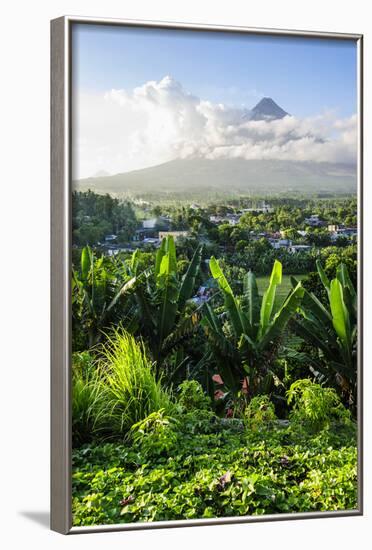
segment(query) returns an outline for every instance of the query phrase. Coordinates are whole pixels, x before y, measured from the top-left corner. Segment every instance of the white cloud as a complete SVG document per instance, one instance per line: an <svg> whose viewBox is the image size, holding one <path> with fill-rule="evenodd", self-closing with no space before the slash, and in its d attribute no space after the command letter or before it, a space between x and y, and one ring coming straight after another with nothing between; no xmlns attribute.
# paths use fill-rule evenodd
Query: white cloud
<svg viewBox="0 0 372 550"><path fill-rule="evenodd" d="M219 158L278 159L340 162L355 162L357 147L356 116L340 119L330 112L310 118L301 119L291 116L271 121L250 121L246 109L230 107L201 99L184 90L181 84L167 75L160 82L150 81L132 90L112 90L104 94L79 93L74 97L73 178L88 177L104 170L112 174L141 168L166 162L175 158L202 157L212 159Z"/></svg>

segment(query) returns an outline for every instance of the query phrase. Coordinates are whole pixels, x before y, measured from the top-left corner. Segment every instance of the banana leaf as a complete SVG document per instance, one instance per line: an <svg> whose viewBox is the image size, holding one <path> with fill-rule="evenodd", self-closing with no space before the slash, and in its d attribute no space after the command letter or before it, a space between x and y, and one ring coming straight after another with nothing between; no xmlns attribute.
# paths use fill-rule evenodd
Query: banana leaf
<svg viewBox="0 0 372 550"><path fill-rule="evenodd" d="M161 301L158 318L159 349L160 349L164 338L169 334L174 324L177 312L178 287L176 277L176 273L174 270L174 264L172 256L172 249L163 256L157 280L157 286L160 291Z"/></svg>
<svg viewBox="0 0 372 550"><path fill-rule="evenodd" d="M351 338L350 321L349 316L343 297L343 290L340 282L337 278L332 280L330 287L330 304L333 321L333 325L342 345L345 358L350 363L351 355Z"/></svg>
<svg viewBox="0 0 372 550"><path fill-rule="evenodd" d="M198 246L196 250L189 265L186 273L182 281L180 289L179 298L179 309L181 310L186 302L186 301L190 299L195 286L196 277L198 273L200 266L202 255L202 246Z"/></svg>
<svg viewBox="0 0 372 550"><path fill-rule="evenodd" d="M332 317L330 313L315 295L315 294L304 289L304 294L301 306L304 312L310 312L318 319L323 323L327 325L332 324ZM292 276L290 279L293 289L299 284L297 280Z"/></svg>
<svg viewBox="0 0 372 550"><path fill-rule="evenodd" d="M155 277L157 277L160 271L160 269L161 263L163 258L166 253L166 239L164 238L161 243L156 255L155 262Z"/></svg>
<svg viewBox="0 0 372 550"><path fill-rule="evenodd" d="M276 294L276 287L281 284L282 278L282 264L277 260L275 260L270 279L269 286L265 292L262 299L261 309L260 316L260 329L259 333L261 337L265 334L269 326L275 300Z"/></svg>
<svg viewBox="0 0 372 550"><path fill-rule="evenodd" d="M273 321L259 342L259 349L263 350L278 337L281 335L290 319L293 317L300 305L304 294L304 290L300 283L290 294L274 317Z"/></svg>
<svg viewBox="0 0 372 550"><path fill-rule="evenodd" d="M344 298L345 303L349 312L353 317L353 319L356 323L357 317L357 294L354 287L349 275L347 268L342 262L337 268L337 272L336 276L342 285Z"/></svg>
<svg viewBox="0 0 372 550"><path fill-rule="evenodd" d="M258 291L257 282L254 274L250 270L245 277L245 295L248 301L248 309L247 314L249 325L249 336L254 339L256 338L259 327L260 321L260 308L259 295Z"/></svg>
<svg viewBox="0 0 372 550"><path fill-rule="evenodd" d="M93 259L92 254L90 248L87 246L83 248L81 255L81 280L85 282L88 278L89 272L91 268Z"/></svg>
<svg viewBox="0 0 372 550"><path fill-rule="evenodd" d="M196 310L191 314L186 317L181 319L180 321L174 329L163 341L161 350L162 354L167 354L178 349L184 344L197 329L199 325L201 317L201 310Z"/></svg>
<svg viewBox="0 0 372 550"><path fill-rule="evenodd" d="M327 291L328 293L330 290L330 282L319 260L317 260L316 263L317 270L320 278L323 285Z"/></svg>
<svg viewBox="0 0 372 550"><path fill-rule="evenodd" d="M131 271L135 277L137 275L138 261L139 249L136 249L133 253L131 257L130 266Z"/></svg>
<svg viewBox="0 0 372 550"><path fill-rule="evenodd" d="M238 339L244 331L244 322L241 316L241 312L236 299L230 286L221 269L217 260L213 256L210 260L210 268L212 276L217 282L224 296L226 310L230 318L235 335Z"/></svg>
<svg viewBox="0 0 372 550"><path fill-rule="evenodd" d="M294 318L291 322L291 327L297 335L301 337L304 341L310 343L315 347L321 350L326 356L330 353L332 353L328 340L328 333L323 326L318 324L315 322L304 318L300 321Z"/></svg>

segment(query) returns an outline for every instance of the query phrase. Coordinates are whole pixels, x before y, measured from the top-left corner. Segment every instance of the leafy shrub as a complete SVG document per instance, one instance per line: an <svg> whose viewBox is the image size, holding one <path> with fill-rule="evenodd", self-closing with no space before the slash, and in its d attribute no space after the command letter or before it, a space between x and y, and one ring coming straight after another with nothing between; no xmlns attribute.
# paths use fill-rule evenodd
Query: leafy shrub
<svg viewBox="0 0 372 550"><path fill-rule="evenodd" d="M293 383L287 393L288 405L293 404L293 409L290 415L290 419L296 424L300 425L312 432L318 431L328 427L332 421L338 420L346 423L350 423L350 413L342 404L339 397L333 388L325 387L313 382L309 379L302 379Z"/></svg>
<svg viewBox="0 0 372 550"><path fill-rule="evenodd" d="M265 395L261 395L253 398L252 399L244 411L244 422L247 427L254 430L270 427L272 426L276 419L275 408L273 404L270 400L269 396Z"/></svg>
<svg viewBox="0 0 372 550"><path fill-rule="evenodd" d="M166 415L164 408L152 413L144 419L133 425L130 431L131 436L135 445L144 453L158 454L167 453L173 448L177 440L177 435L176 430L178 422L173 418Z"/></svg>
<svg viewBox="0 0 372 550"><path fill-rule="evenodd" d="M221 429L220 420L211 409L211 400L209 396L205 394L203 388L199 382L195 380L186 380L178 386L178 394L177 411L179 419L179 429L184 435L205 434L203 435L218 433Z"/></svg>
<svg viewBox="0 0 372 550"><path fill-rule="evenodd" d="M178 396L178 402L181 407L186 411L197 410L205 410L210 409L211 404L211 400L209 396L205 395L204 391L200 383L195 380L186 380L180 384L178 388L179 395Z"/></svg>
<svg viewBox="0 0 372 550"><path fill-rule="evenodd" d="M215 415L214 411L203 409L198 410L192 410L184 412L180 415L181 429L182 433L188 435L201 434L205 435L219 433L222 429L221 419Z"/></svg>
<svg viewBox="0 0 372 550"><path fill-rule="evenodd" d="M108 435L116 435L123 436L130 430L133 425L146 418L149 414L163 409L167 412L171 411L173 407L169 392L162 388L161 380L156 380L151 362L147 358L143 344L137 342L128 332L115 331L102 349L103 359L101 368L102 372L100 395L99 427L102 432Z"/></svg>

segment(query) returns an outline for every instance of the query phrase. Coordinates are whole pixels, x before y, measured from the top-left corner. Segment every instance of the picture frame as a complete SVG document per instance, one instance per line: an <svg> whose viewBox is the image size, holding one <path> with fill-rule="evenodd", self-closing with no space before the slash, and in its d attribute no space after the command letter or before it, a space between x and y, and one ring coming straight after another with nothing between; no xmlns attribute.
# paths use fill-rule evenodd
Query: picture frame
<svg viewBox="0 0 372 550"><path fill-rule="evenodd" d="M189 24L65 16L51 21L51 529L63 534L73 534L106 531L116 531L239 523L363 515L363 379L363 279L362 275L363 217L362 207L363 203L363 36L359 34L332 33ZM357 162L358 242L358 299L357 392L358 396L357 411L357 506L351 510L318 511L212 518L203 518L162 521L73 526L72 515L72 422L71 403L72 389L71 368L72 346L71 298L72 232L72 109L72 30L75 25L90 25L121 28L189 31L216 34L246 35L319 39L353 41L357 50Z"/></svg>

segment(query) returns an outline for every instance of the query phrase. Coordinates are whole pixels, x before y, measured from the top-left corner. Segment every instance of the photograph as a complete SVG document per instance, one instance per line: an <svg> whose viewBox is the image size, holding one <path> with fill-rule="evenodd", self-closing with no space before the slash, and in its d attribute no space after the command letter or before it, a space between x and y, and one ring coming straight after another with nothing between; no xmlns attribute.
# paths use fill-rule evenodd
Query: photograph
<svg viewBox="0 0 372 550"><path fill-rule="evenodd" d="M70 24L70 148L71 162L69 200L71 204L69 287L70 296L71 454L71 519L73 528L189 521L232 520L360 512L360 276L360 85L358 40L354 36L248 31L137 24L117 24L77 21Z"/></svg>

